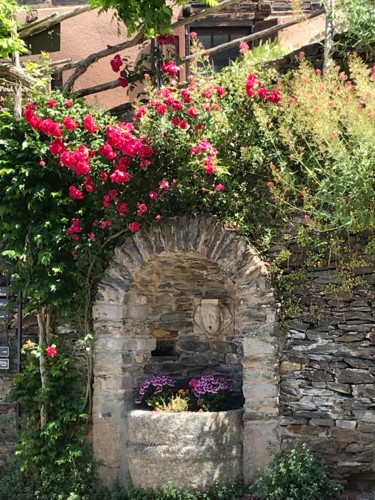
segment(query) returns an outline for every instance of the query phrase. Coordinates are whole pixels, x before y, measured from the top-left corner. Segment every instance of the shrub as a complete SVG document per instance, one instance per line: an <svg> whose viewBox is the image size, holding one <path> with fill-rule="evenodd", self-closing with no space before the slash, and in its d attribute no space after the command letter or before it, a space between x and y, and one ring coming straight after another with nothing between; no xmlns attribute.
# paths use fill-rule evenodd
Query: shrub
<svg viewBox="0 0 375 500"><path fill-rule="evenodd" d="M199 491L195 492L191 492L184 490L179 490L174 487L172 483L169 483L160 490L146 490L138 488L131 488L128 492L128 496L129 500L241 500L247 498L250 500L250 497L246 497L247 487L241 479L236 479L236 480L224 486L216 484L204 492Z"/></svg>
<svg viewBox="0 0 375 500"><path fill-rule="evenodd" d="M324 461L314 456L308 445L304 444L293 447L289 453L280 455L273 460L269 466L259 471L251 487L251 491L269 500L311 500L322 500L334 497L341 491L342 487L336 480L329 478L326 465Z"/></svg>

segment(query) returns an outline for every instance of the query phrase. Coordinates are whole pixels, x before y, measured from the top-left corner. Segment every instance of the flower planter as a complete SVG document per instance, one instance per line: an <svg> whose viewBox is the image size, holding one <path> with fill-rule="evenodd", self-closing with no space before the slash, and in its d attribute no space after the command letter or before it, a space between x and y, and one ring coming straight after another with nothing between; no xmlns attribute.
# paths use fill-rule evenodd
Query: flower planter
<svg viewBox="0 0 375 500"><path fill-rule="evenodd" d="M242 461L242 410L215 412L187 412L175 413L134 410L128 414L128 431L129 441L127 451L130 475L134 485L145 488L158 488L170 481L177 487L183 489L204 489L216 482L223 484L231 481L241 475Z"/></svg>

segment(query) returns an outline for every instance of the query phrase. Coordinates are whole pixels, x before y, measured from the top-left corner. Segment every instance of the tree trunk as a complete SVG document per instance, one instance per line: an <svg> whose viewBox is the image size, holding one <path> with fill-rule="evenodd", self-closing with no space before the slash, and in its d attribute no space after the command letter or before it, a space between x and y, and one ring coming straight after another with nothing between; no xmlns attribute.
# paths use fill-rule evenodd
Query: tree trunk
<svg viewBox="0 0 375 500"><path fill-rule="evenodd" d="M50 327L51 321L51 311L47 307L43 307L37 314L37 318L39 330L39 342L40 352L39 365L41 382L42 392L48 387L48 377L46 369L46 360L44 352L44 347L47 342L48 344L48 335ZM40 409L40 428L43 429L46 425L48 421L48 415L47 410L43 402Z"/></svg>

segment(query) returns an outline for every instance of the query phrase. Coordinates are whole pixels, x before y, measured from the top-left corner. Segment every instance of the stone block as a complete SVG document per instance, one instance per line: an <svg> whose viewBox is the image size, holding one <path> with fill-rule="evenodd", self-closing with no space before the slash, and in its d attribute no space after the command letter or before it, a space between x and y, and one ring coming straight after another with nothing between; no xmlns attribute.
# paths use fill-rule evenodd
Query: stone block
<svg viewBox="0 0 375 500"><path fill-rule="evenodd" d="M203 352L208 350L209 348L209 343L207 342L196 341L182 340L177 343L176 348L179 350L191 352Z"/></svg>
<svg viewBox="0 0 375 500"><path fill-rule="evenodd" d="M101 484L106 487L111 488L115 485L119 485L124 486L122 478L120 472L120 467L110 466L102 464L104 463L99 462L96 468Z"/></svg>
<svg viewBox="0 0 375 500"><path fill-rule="evenodd" d="M370 373L366 370L362 369L353 369L349 368L341 371L338 376L337 379L339 383L350 384L365 384L369 382L375 383L375 377Z"/></svg>
<svg viewBox="0 0 375 500"><path fill-rule="evenodd" d="M112 352L114 351L121 352L123 347L124 341L124 336L118 337L112 335L98 335L95 339L95 350L100 351L108 351Z"/></svg>
<svg viewBox="0 0 375 500"><path fill-rule="evenodd" d="M125 338L124 341L123 347L123 351L146 351L150 352L156 349L156 339L154 338Z"/></svg>
<svg viewBox="0 0 375 500"><path fill-rule="evenodd" d="M135 320L146 321L148 317L148 308L147 304L126 304L126 306L124 306L124 310L123 314L124 318L132 320Z"/></svg>
<svg viewBox="0 0 375 500"><path fill-rule="evenodd" d="M160 487L170 480L176 487L183 489L204 489L216 482L223 483L231 481L241 474L242 442L242 411L214 412L206 412L198 413L184 412L175 414L159 412L159 413L136 410L129 413L128 418L128 432L129 438L125 452L129 462L129 469L133 484L143 487Z"/></svg>
<svg viewBox="0 0 375 500"><path fill-rule="evenodd" d="M243 375L244 384L248 385L254 383L275 383L277 374L276 369L276 365L271 365L266 363L258 369L254 367L251 371L249 368L247 362L244 362L243 365L245 368Z"/></svg>
<svg viewBox="0 0 375 500"><path fill-rule="evenodd" d="M364 433L371 433L372 436L375 432L375 423L360 422L357 424L357 428L359 432Z"/></svg>
<svg viewBox="0 0 375 500"><path fill-rule="evenodd" d="M353 396L358 399L365 399L370 401L371 402L375 400L375 384L359 384L354 386L353 387Z"/></svg>
<svg viewBox="0 0 375 500"><path fill-rule="evenodd" d="M272 398L277 396L278 392L278 386L274 384L266 383L264 384L249 384L243 386L243 393L246 400L247 404L252 404L252 400L264 401L268 398Z"/></svg>
<svg viewBox="0 0 375 500"><path fill-rule="evenodd" d="M359 422L374 423L375 423L375 410L353 410L353 413L356 418Z"/></svg>
<svg viewBox="0 0 375 500"><path fill-rule="evenodd" d="M337 421L336 419L336 427L340 428L341 429L351 430L355 430L357 426L357 422L354 420L342 420L338 419Z"/></svg>
<svg viewBox="0 0 375 500"><path fill-rule="evenodd" d="M119 468L121 435L121 429L119 425L108 423L103 417L102 422L98 421L94 422L93 433L93 449L96 460L105 466L112 468Z"/></svg>
<svg viewBox="0 0 375 500"><path fill-rule="evenodd" d="M290 372L300 371L302 367L302 365L298 363L295 363L287 361L283 361L280 366L280 369L281 373Z"/></svg>
<svg viewBox="0 0 375 500"><path fill-rule="evenodd" d="M245 481L250 481L257 469L266 465L279 450L280 437L279 434L279 426L276 420L270 419L244 421L243 456L243 473Z"/></svg>
<svg viewBox="0 0 375 500"><path fill-rule="evenodd" d="M276 341L273 343L254 338L245 337L243 341L244 356L247 356L252 358L257 357L268 357L269 355L276 356L277 348Z"/></svg>
<svg viewBox="0 0 375 500"><path fill-rule="evenodd" d="M109 321L114 322L123 320L124 314L124 309L122 305L114 303L106 302L96 302L93 307L93 313L92 311L94 321Z"/></svg>
<svg viewBox="0 0 375 500"><path fill-rule="evenodd" d="M105 352L96 351L94 354L94 370L95 376L106 374L112 374L121 372L122 358L122 353L114 351L114 352L105 351Z"/></svg>
<svg viewBox="0 0 375 500"><path fill-rule="evenodd" d="M325 418L311 418L309 423L311 424L309 425L324 427L333 427L335 423L333 419Z"/></svg>

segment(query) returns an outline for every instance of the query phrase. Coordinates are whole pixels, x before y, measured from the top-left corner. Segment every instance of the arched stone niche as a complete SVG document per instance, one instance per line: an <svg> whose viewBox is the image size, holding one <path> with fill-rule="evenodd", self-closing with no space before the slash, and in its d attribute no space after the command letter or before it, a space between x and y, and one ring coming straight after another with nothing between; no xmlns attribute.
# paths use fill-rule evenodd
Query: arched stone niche
<svg viewBox="0 0 375 500"><path fill-rule="evenodd" d="M181 252L163 252L150 261L134 275L124 302L125 329L127 338L134 338L136 347L138 338L148 332L151 350L145 350L141 356L133 350L128 351L129 359L124 371L132 370L138 387L146 377L158 373L172 375L184 385L187 380L207 373L223 376L231 380L237 393L242 391L242 341L235 335L234 326L235 302L235 285L219 265L199 253ZM130 393L130 399L134 400L134 395Z"/></svg>
<svg viewBox="0 0 375 500"><path fill-rule="evenodd" d="M235 232L226 230L222 223L205 216L178 218L137 233L116 249L115 254L101 281L93 311L95 336L94 372L93 438L95 458L101 463L101 475L108 483L127 482L127 415L134 407L135 391L146 377L154 373L168 373L182 380L208 373L220 374L233 381L236 390L244 395L243 438L243 468L245 477L249 478L256 468L267 462L270 453L269 444L278 444L277 407L278 380L277 373L277 338L275 334L276 308L273 293L268 280L266 267L246 240Z"/></svg>

